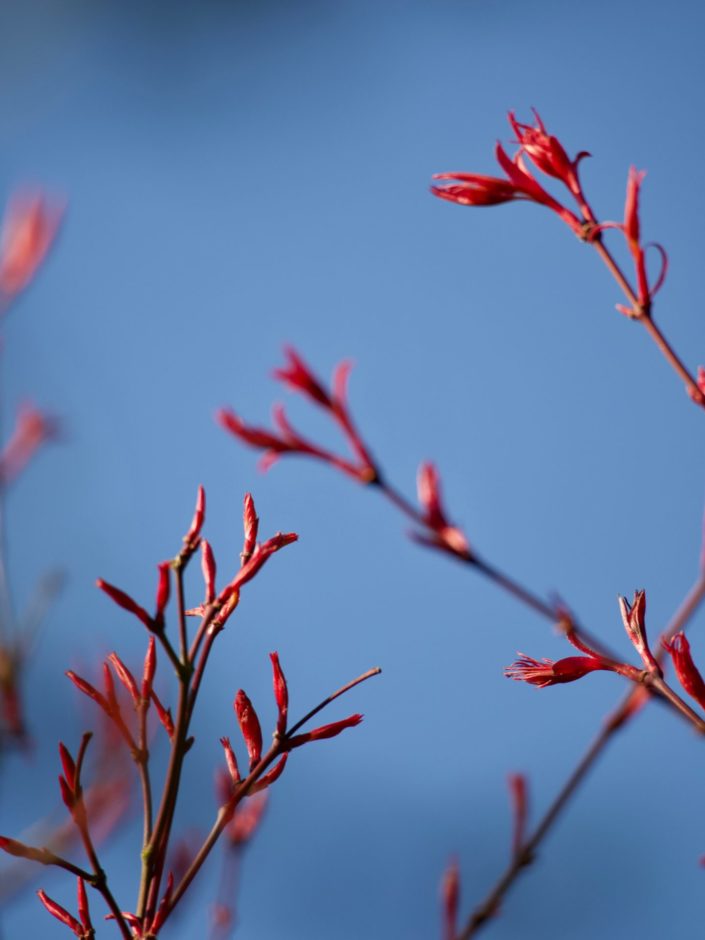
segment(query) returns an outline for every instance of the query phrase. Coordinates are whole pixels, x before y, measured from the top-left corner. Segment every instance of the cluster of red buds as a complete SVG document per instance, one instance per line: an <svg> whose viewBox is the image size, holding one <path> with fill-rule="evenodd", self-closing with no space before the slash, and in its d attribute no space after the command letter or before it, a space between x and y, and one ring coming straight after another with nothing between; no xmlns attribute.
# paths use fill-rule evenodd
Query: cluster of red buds
<svg viewBox="0 0 705 940"><path fill-rule="evenodd" d="M82 877L77 877L78 920L64 908L51 898L42 890L38 891L38 895L45 908L50 914L67 927L81 940L92 940L95 936L95 930L91 921L85 883Z"/></svg>
<svg viewBox="0 0 705 940"><path fill-rule="evenodd" d="M273 417L278 433L246 424L232 409L221 409L217 414L217 420L224 428L248 445L265 451L259 466L266 470L283 454L308 455L329 464L363 483L375 483L379 475L370 453L357 431L351 417L347 397L347 384L352 365L349 361L342 362L335 370L330 391L326 389L294 350L288 347L285 351L288 362L285 367L275 370L274 376L292 390L302 394L325 411L342 432L352 452L352 458L340 456L307 440L291 426L281 405L276 405L273 410Z"/></svg>
<svg viewBox="0 0 705 940"><path fill-rule="evenodd" d="M275 377L325 410L343 432L356 458L355 462L330 452L304 438L291 427L280 405L273 408L274 419L281 433L277 436L268 431L247 424L229 408L218 411L217 419L222 426L246 444L265 451L259 466L265 470L281 455L287 453L306 455L319 459L364 484L373 484L412 520L418 528L409 534L414 540L427 546L444 551L470 562L474 557L466 537L460 528L451 523L442 502L439 474L433 463L423 462L419 468L417 482L419 509L415 508L391 487L372 458L370 449L362 439L351 417L346 390L351 363L344 361L335 368L331 391L327 389L293 349L287 348L285 353L289 361L287 367L273 371Z"/></svg>
<svg viewBox="0 0 705 940"><path fill-rule="evenodd" d="M266 789L281 775L287 762L289 752L310 742L334 737L348 728L358 725L364 717L360 714L353 714L344 719L318 727L302 734L295 734L287 731L288 711L288 686L277 655L274 651L270 656L273 673L273 686L278 716L273 736L277 752L281 755L274 766L249 787L248 792L252 795ZM261 725L257 714L245 691L240 688L235 698L233 707L246 748L249 762L248 774L252 775L262 764L263 740ZM243 780L235 753L228 736L221 739L232 790L224 806L228 822L233 818L237 805L231 798Z"/></svg>
<svg viewBox="0 0 705 940"><path fill-rule="evenodd" d="M665 682L661 664L650 648L645 625L646 599L644 591L637 591L631 604L623 597L619 598L620 611L627 636L641 659L641 668L615 660L589 647L577 631L566 631L566 638L585 655L569 657L556 662L546 659L539 661L520 653L520 659L504 670L507 677L534 685L539 688L578 680L591 672L600 670L614 672L638 684L642 695L631 696L624 707L618 709L612 725L615 729L629 716L641 708L645 700L643 693L655 692L668 702L701 733L705 733L705 719L695 711ZM663 647L672 657L677 677L685 692L705 709L705 683L691 656L688 642L682 630L669 640L662 640Z"/></svg>
<svg viewBox="0 0 705 940"><path fill-rule="evenodd" d="M0 836L0 848L12 855L65 868L79 877L79 920L43 893L39 893L46 909L79 937L94 936L85 896L85 881L101 893L123 936L154 940L222 834L232 847L249 841L263 813L262 794L281 776L291 751L315 741L331 738L361 722L360 713L304 732L303 726L333 700L381 670L370 670L327 698L293 726L288 725L289 691L277 652L270 654L277 715L271 746L264 751L260 718L242 688L235 696L234 709L247 754L248 770L241 774L236 753L228 737L221 738L226 768L221 774L221 804L212 830L187 862L177 883L174 871L165 872L183 761L195 742L188 731L206 665L215 639L238 604L241 587L254 578L273 553L296 540L295 533L280 533L261 543L257 540L259 522L252 497L246 494L243 514L244 540L240 567L220 591L216 584L216 565L212 548L200 534L205 518L205 493L200 487L193 521L174 560L159 564L153 614L124 591L100 579L96 584L112 601L138 620L148 633L147 648L139 681L117 653L111 653L103 664L101 688L71 671L66 674L76 687L97 705L117 737L124 741L140 778L144 805L144 823L140 891L136 910L121 910L111 892L95 849L91 817L83 797L82 770L91 733L85 733L75 759L63 742L59 745L62 773L59 779L60 794L89 859L90 869L81 869L46 848L38 848ZM149 716L152 705L169 741L171 754L156 817L152 809L152 782L149 770ZM170 661L179 684L179 701L174 712L162 703L154 688L159 644ZM205 594L202 604L187 611L184 599L183 570L200 548ZM165 615L173 592L177 598L179 630L178 647L168 637ZM200 624L189 645L186 614L200 617Z"/></svg>
<svg viewBox="0 0 705 940"><path fill-rule="evenodd" d="M569 642L585 655L568 657L557 661L547 659L537 660L524 654L519 654L520 658L505 669L505 677L526 682L539 688L576 681L595 671L607 671L614 672L636 682L641 682L646 675L662 675L661 669L651 651L646 637L645 616L646 599L644 591L636 591L631 605L622 597L618 598L623 621L628 636L642 660L644 666L640 669L629 664L616 661L589 647L575 630L567 631L565 635Z"/></svg>
<svg viewBox="0 0 705 940"><path fill-rule="evenodd" d="M490 206L512 201L529 201L552 209L579 237L585 237L585 221L594 223L595 219L583 192L579 177L579 163L589 153L581 152L571 161L559 139L548 133L538 114L534 111L536 126L519 123L511 111L508 119L514 131L519 149L511 159L500 142L496 143L495 156L506 178L470 173L442 173L433 175L441 183L432 187L433 194L441 198L461 205L474 206ZM536 169L562 183L577 202L583 217L578 216L546 191L527 166L525 157L531 161Z"/></svg>
<svg viewBox="0 0 705 940"><path fill-rule="evenodd" d="M617 305L617 309L631 317L638 318L649 315L652 299L664 282L667 270L667 257L664 248L657 244L643 245L640 237L639 192L645 174L632 167L629 172L623 223L609 222L599 223L585 195L579 176L579 163L590 154L583 150L572 160L560 140L548 132L538 113L534 109L535 125L518 122L511 111L507 117L516 137L517 151L511 158L500 143L496 144L495 155L505 178L472 173L436 173L433 178L439 182L431 187L432 194L448 201L467 206L490 206L512 201L528 201L552 209L581 240L598 244L602 230L616 229L622 232L633 260L637 287L636 294L622 281L630 301L630 306ZM539 172L562 183L577 206L577 213L546 191L527 165L527 159ZM647 247L654 247L661 256L661 270L654 284L649 286L645 257Z"/></svg>

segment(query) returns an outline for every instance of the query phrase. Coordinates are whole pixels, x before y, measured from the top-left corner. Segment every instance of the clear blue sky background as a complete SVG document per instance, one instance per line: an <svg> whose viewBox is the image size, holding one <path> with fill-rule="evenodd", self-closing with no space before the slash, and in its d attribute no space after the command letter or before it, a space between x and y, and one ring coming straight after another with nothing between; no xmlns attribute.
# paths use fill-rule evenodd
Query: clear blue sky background
<svg viewBox="0 0 705 940"><path fill-rule="evenodd" d="M351 390L356 415L384 468L410 496L419 459L434 458L442 470L449 506L480 552L540 592L558 589L596 632L629 655L614 598L646 586L652 634L661 629L696 575L703 497L703 418L642 331L613 310L620 296L595 256L546 211L524 204L474 212L429 197L429 176L442 169L493 172L493 141L510 138L504 112L536 106L570 151L591 150L583 175L599 215L620 218L628 165L648 169L642 210L646 236L666 244L673 264L656 313L692 368L705 359L699 274L702 269L703 8L695 3L619 2L374 2L24 2L0 12L0 190L33 180L67 196L70 206L59 246L4 328L4 416L27 396L63 416L65 441L40 458L13 491L10 507L13 580L22 601L39 572L59 562L70 582L46 625L30 676L29 718L38 743L33 764L13 760L4 770L0 831L15 832L56 800L56 739L77 742L83 717L62 669L117 648L133 663L142 655L144 636L92 586L99 575L151 602L155 562L176 553L201 481L210 496L207 529L225 572L239 552L241 494L253 490L265 532L296 529L302 541L275 559L246 595L220 646L205 691L180 825L207 827L213 815L212 775L222 733L236 735L231 698L243 684L267 720L273 719L267 652L279 649L298 713L357 672L379 663L386 672L330 714L365 711L363 727L294 756L246 863L240 910L242 940L429 938L438 936L437 885L451 852L462 866L464 913L483 896L507 861L509 834L505 774L520 770L530 775L535 815L545 808L622 689L612 675L540 692L501 677L517 650L558 659L567 650L546 625L470 573L405 541L403 521L375 497L322 467L288 460L261 477L253 455L215 427L214 409L227 403L261 424L280 392L268 376L288 340L324 375L344 356L357 360ZM691 936L702 918L702 756L690 731L661 709L650 709L610 749L486 935L556 938ZM120 896L130 905L140 833L136 819L104 852ZM3 915L4 936L65 936L28 892ZM170 937L200 937L214 867ZM50 872L40 882L55 897L72 902L73 886ZM326 430L303 403L291 401L291 414L302 428ZM705 662L702 615L693 624L694 652Z"/></svg>

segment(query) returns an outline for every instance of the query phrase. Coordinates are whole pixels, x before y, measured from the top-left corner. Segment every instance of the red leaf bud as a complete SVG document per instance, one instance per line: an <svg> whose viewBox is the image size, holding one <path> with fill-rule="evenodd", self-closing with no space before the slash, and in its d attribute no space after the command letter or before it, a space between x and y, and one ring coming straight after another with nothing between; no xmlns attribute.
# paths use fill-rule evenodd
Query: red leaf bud
<svg viewBox="0 0 705 940"><path fill-rule="evenodd" d="M236 784L240 782L241 778L237 761L236 756L231 745L230 739L227 737L221 737L220 742L224 750L224 751L229 773L233 784Z"/></svg>
<svg viewBox="0 0 705 940"><path fill-rule="evenodd" d="M57 203L51 203L41 191L17 193L12 198L7 209L0 234L0 294L10 297L16 295L31 281L55 238L63 215L64 207Z"/></svg>
<svg viewBox="0 0 705 940"><path fill-rule="evenodd" d="M67 671L65 674L80 691L98 704L108 715L112 715L112 705L95 687L72 671Z"/></svg>
<svg viewBox="0 0 705 940"><path fill-rule="evenodd" d="M70 789L75 791L77 782L76 779L76 765L70 753L63 743L59 742L59 753L65 778Z"/></svg>
<svg viewBox="0 0 705 940"><path fill-rule="evenodd" d="M127 690L132 698L135 707L139 707L140 701L140 696L136 681L130 671L119 658L115 652L108 655L108 660L112 665L119 680Z"/></svg>
<svg viewBox="0 0 705 940"><path fill-rule="evenodd" d="M275 698L278 710L278 716L276 730L279 735L284 735L286 732L288 712L288 689L285 677L281 668L277 651L270 653L273 671L273 685Z"/></svg>
<svg viewBox="0 0 705 940"><path fill-rule="evenodd" d="M101 579L96 580L96 586L109 596L117 605L136 616L145 626L150 631L154 629L154 622L146 610L139 605L126 593Z"/></svg>
<svg viewBox="0 0 705 940"><path fill-rule="evenodd" d="M328 393L310 369L293 348L285 347L284 352L286 357L289 361L286 367L274 370L273 377L285 383L291 390L301 392L326 409L332 408L333 404Z"/></svg>
<svg viewBox="0 0 705 940"><path fill-rule="evenodd" d="M216 414L216 419L223 428L251 446L264 449L275 454L281 453L291 449L291 445L268 430L248 425L231 409L220 409Z"/></svg>
<svg viewBox="0 0 705 940"><path fill-rule="evenodd" d="M559 140L555 137L548 134L537 112L535 110L536 127L516 121L513 113L509 112L509 121L517 136L517 142L523 151L540 171L561 181L567 186L574 195L579 195L580 189L577 179L576 168L578 160L571 161ZM580 157L588 155L584 152Z"/></svg>
<svg viewBox="0 0 705 940"><path fill-rule="evenodd" d="M647 638L645 621L646 597L643 589L635 592L631 606L624 597L619 597L618 601L623 622L628 636L638 653L647 669L662 676L662 671L650 650Z"/></svg>
<svg viewBox="0 0 705 940"><path fill-rule="evenodd" d="M633 166L629 168L624 214L624 233L632 249L639 248L640 240L639 195L641 185L646 174L645 171L638 171Z"/></svg>
<svg viewBox="0 0 705 940"><path fill-rule="evenodd" d="M160 626L163 626L164 618L164 613L169 600L170 592L170 573L171 567L170 562L163 562L158 565L158 584L156 594L154 622Z"/></svg>
<svg viewBox="0 0 705 940"><path fill-rule="evenodd" d="M259 521L256 511L253 497L250 493L246 493L244 500L243 518L244 538L244 542L241 556L243 563L247 561L253 552L257 541Z"/></svg>
<svg viewBox="0 0 705 940"><path fill-rule="evenodd" d="M234 707L241 731L246 744L250 761L250 771L260 759L262 748L262 734L259 720L251 702L242 688L237 694L234 703Z"/></svg>
<svg viewBox="0 0 705 940"><path fill-rule="evenodd" d="M686 693L696 700L702 708L705 708L705 683L700 672L694 662L690 650L690 644L682 630L674 636L670 643L664 642L663 645L667 652L671 655L676 673L680 683Z"/></svg>
<svg viewBox="0 0 705 940"><path fill-rule="evenodd" d="M76 802L76 795L74 790L63 776L59 776L58 779L59 787L62 800L69 811L72 812Z"/></svg>
<svg viewBox="0 0 705 940"><path fill-rule="evenodd" d="M156 654L156 646L154 636L150 636L147 650L144 662L141 690L141 698L144 703L149 703L157 663Z"/></svg>
<svg viewBox="0 0 705 940"><path fill-rule="evenodd" d="M268 559L270 555L284 547L298 540L298 535L294 533L278 533L262 544L256 546L251 556L240 569L231 583L221 594L219 599L222 603L233 593L239 590L241 586L250 581L259 571Z"/></svg>
<svg viewBox="0 0 705 940"><path fill-rule="evenodd" d="M48 896L43 890L39 890L37 894L40 900L48 912L59 921L71 929L74 934L78 937L83 937L85 934L84 927L67 911L60 905Z"/></svg>
<svg viewBox="0 0 705 940"><path fill-rule="evenodd" d="M119 710L113 677L109 666L107 662L103 662L102 667L105 695L111 707L117 711Z"/></svg>
<svg viewBox="0 0 705 940"><path fill-rule="evenodd" d="M440 479L436 467L431 462L425 462L420 465L417 478L418 500L424 511L424 523L434 532L433 539L427 540L424 536L413 533L413 537L423 544L428 544L433 547L449 549L456 554L468 556L470 552L469 544L465 536L460 529L450 523L443 506L441 496Z"/></svg>
<svg viewBox="0 0 705 940"><path fill-rule="evenodd" d="M206 590L205 603L210 604L215 598L215 592L216 564L211 546L207 540L201 539L201 557L202 571Z"/></svg>
<svg viewBox="0 0 705 940"><path fill-rule="evenodd" d="M77 880L77 902L79 917L84 928L89 932L93 930L93 926L91 921L88 900L84 881L80 876Z"/></svg>
<svg viewBox="0 0 705 940"><path fill-rule="evenodd" d="M205 491L203 486L199 485L197 493L197 500L194 515L190 527L183 540L187 549L192 552L197 546L197 541L204 522L206 504Z"/></svg>
<svg viewBox="0 0 705 940"><path fill-rule="evenodd" d="M287 750L292 750L309 742L331 738L336 736L348 728L358 725L363 719L363 714L354 714L346 718L317 728L309 732L294 736L286 740Z"/></svg>

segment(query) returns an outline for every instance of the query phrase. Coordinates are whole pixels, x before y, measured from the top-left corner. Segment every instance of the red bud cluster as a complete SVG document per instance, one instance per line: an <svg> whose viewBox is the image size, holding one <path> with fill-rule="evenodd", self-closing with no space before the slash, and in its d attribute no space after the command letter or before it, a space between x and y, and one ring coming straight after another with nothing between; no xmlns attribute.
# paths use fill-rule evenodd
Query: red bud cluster
<svg viewBox="0 0 705 940"><path fill-rule="evenodd" d="M287 366L276 370L273 375L292 390L300 393L325 410L344 435L355 459L342 457L305 439L290 424L282 406L273 408L273 418L278 430L274 432L246 424L232 409L221 409L216 416L220 425L248 445L264 451L260 464L262 469L267 469L283 454L308 455L329 464L362 483L373 483L377 478L377 470L368 449L354 426L347 402L347 380L351 366L348 362L341 363L334 373L331 391L327 390L294 350L286 347Z"/></svg>
<svg viewBox="0 0 705 940"><path fill-rule="evenodd" d="M258 778L249 790L250 795L268 788L283 772L289 752L310 742L332 738L348 728L358 725L363 719L362 714L354 714L344 719L324 725L300 734L287 734L288 706L289 699L287 683L277 653L270 653L273 671L273 689L278 713L274 736L277 751L282 755L272 769ZM237 694L234 703L234 708L240 729L248 752L250 773L255 771L262 758L262 734L261 725L254 707L242 688ZM224 750L230 784L233 788L242 781L236 757L228 737L221 737L220 742Z"/></svg>
<svg viewBox="0 0 705 940"><path fill-rule="evenodd" d="M440 198L462 205L473 206L486 206L521 200L533 202L551 209L581 238L584 234L586 221L595 221L583 193L578 174L578 163L588 154L582 151L574 160L570 160L563 146L558 139L548 134L539 116L535 111L536 126L519 123L510 111L509 121L516 135L519 149L511 159L499 142L495 147L495 157L506 177L495 177L472 173L449 173L435 174L433 178L441 183L431 187L432 193ZM579 217L547 192L526 166L525 155L539 171L558 180L565 185L578 204L583 217Z"/></svg>
<svg viewBox="0 0 705 940"><path fill-rule="evenodd" d="M42 890L37 892L39 898L46 909L49 913L72 931L74 935L82 940L91 940L95 935L95 931L91 921L85 885L83 878L77 878L78 911L79 919L74 918L68 911L51 898Z"/></svg>

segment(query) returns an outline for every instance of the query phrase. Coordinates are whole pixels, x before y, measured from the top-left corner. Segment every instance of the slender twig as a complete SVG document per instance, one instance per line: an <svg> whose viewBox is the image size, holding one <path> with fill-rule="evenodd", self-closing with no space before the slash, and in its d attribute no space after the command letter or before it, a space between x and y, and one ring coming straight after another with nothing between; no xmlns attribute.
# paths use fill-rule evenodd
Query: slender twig
<svg viewBox="0 0 705 940"><path fill-rule="evenodd" d="M380 667L374 667L344 685L321 702L294 725L287 730L287 737L291 736L313 717L338 698L360 684L377 675L381 674L382 671Z"/></svg>
<svg viewBox="0 0 705 940"><path fill-rule="evenodd" d="M155 634L156 637L171 663L177 676L182 672L182 664L171 643L163 630L159 630Z"/></svg>
<svg viewBox="0 0 705 940"><path fill-rule="evenodd" d="M81 867L76 865L60 856L58 856L49 849L44 850L47 854L47 860L45 864L49 864L63 869L77 877L80 877L91 884L95 876L92 873Z"/></svg>
<svg viewBox="0 0 705 940"><path fill-rule="evenodd" d="M458 935L456 940L465 940L474 935L497 911L502 900L522 870L533 862L537 849L614 735L635 714L634 703L642 691L637 687L630 690L608 717L599 733L592 742L532 833L513 857L511 863L482 903L476 907L463 930ZM662 636L665 641L671 640L676 633L685 628L705 598L705 572L698 578L673 616ZM657 657L663 660L663 649Z"/></svg>

